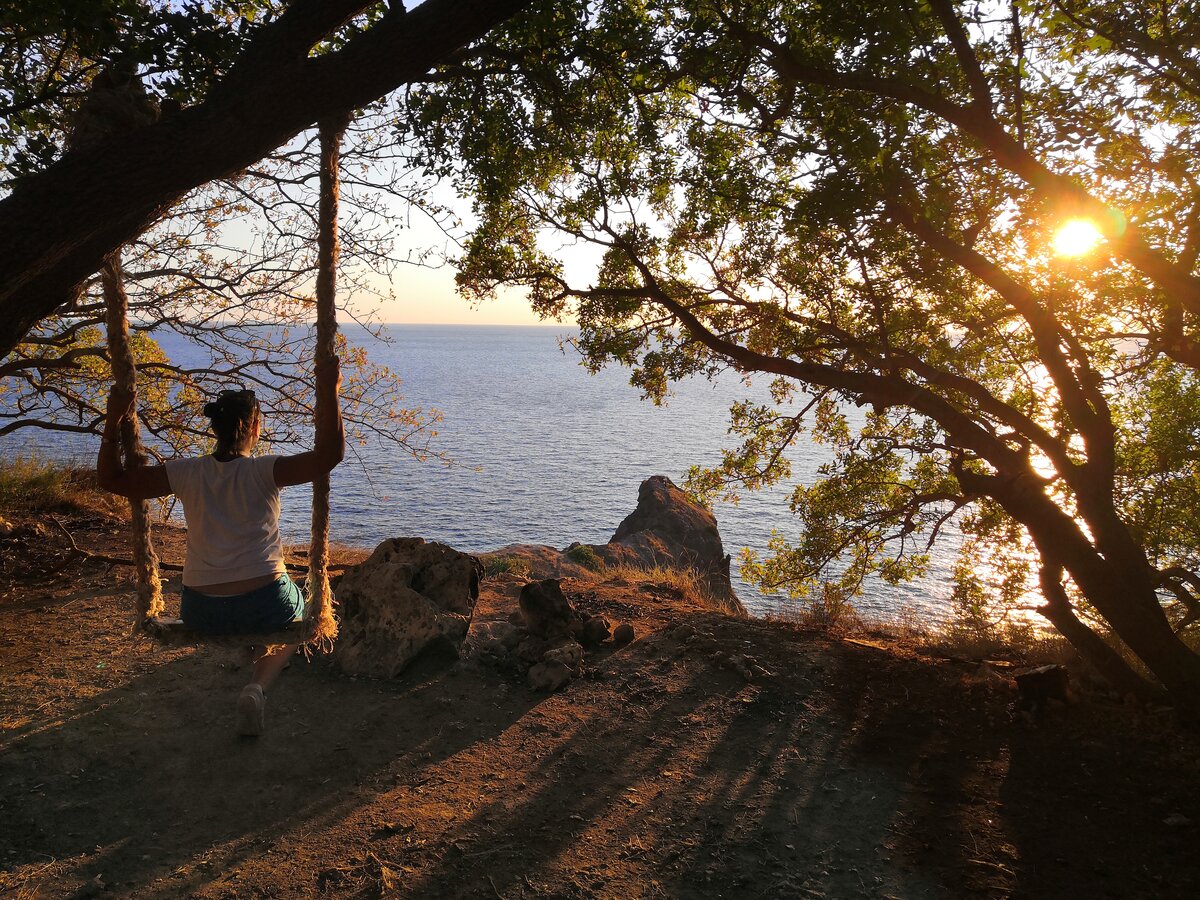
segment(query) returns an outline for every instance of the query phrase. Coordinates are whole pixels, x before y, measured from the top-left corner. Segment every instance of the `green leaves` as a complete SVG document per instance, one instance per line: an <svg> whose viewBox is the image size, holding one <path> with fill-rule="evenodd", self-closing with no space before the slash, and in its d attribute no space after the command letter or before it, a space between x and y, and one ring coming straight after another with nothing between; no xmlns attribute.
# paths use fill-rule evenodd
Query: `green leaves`
<svg viewBox="0 0 1200 900"><path fill-rule="evenodd" d="M955 602L967 617L1023 602L1042 553L1069 539L1081 550L1068 577L1103 584L1080 560L1102 569L1117 557L1197 568L1196 512L1192 376L1183 353L1200 321L1200 300L1180 309L1198 253L1200 67L1184 52L1200 21L1188 1L1147 8L1074 1L1003 12L971 4L850 3L816 0L719 4L704 0L599 2L550 5L525 18L464 65L414 94L413 115L427 126L440 160L470 189L483 223L465 263L487 258L488 284L528 284L538 309L577 317L587 366L622 363L643 395L659 401L679 377L733 370L778 378L771 403L746 401L731 409L731 443L716 466L691 472L690 489L706 500L788 479L799 439L821 442L835 455L815 481L795 487L792 523L780 523L766 555L747 555L743 571L761 586L802 595L833 577L836 590L851 596L870 575L897 582L922 571L930 543L959 528L967 533ZM1051 238L1066 217L1102 213L1108 244L1091 256L1068 262L1051 251ZM547 235L591 247L598 264L583 271L546 253Z"/></svg>

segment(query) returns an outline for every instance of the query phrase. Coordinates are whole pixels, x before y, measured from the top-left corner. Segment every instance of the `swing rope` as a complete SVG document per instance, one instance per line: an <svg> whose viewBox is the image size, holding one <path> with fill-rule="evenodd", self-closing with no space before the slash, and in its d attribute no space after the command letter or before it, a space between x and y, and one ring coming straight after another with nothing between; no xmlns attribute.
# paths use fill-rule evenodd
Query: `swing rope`
<svg viewBox="0 0 1200 900"><path fill-rule="evenodd" d="M136 367L131 348L128 321L128 299L123 282L123 271L119 250L113 253L102 267L101 278L106 310L107 339L114 383L129 395L133 394L136 383ZM157 555L152 542L149 501L130 499L133 556L136 576L136 606L133 632L139 633L148 617L161 615L164 609ZM124 468L146 465L148 457L140 438L140 426L135 408L132 415L121 421L120 442Z"/></svg>
<svg viewBox="0 0 1200 900"><path fill-rule="evenodd" d="M338 121L323 121L319 127L320 161L320 193L318 215L318 272L316 284L316 334L314 362L317 373L332 371L330 364L336 359L336 280L339 249L338 219L340 146L342 134L348 122L344 119ZM313 622L311 642L325 649L329 648L337 635L338 624L333 612L331 591L328 578L330 476L325 472L313 482L309 571L306 583L307 596L306 617ZM326 408L325 393L317 383L315 406L316 422L324 421L333 411Z"/></svg>
<svg viewBox="0 0 1200 900"><path fill-rule="evenodd" d="M283 631L269 635L200 635L181 627L182 623L161 618L164 609L157 557L152 542L148 501L130 501L137 588L134 634L146 633L165 644L212 643L232 645L306 643L328 651L339 631L328 577L330 477L326 473L313 482L311 537L304 618ZM336 358L336 270L339 246L337 221L338 217L340 144L348 119L320 123L320 194L318 216L318 273L316 281L316 334L314 359L316 375L315 417L319 423L335 411L326 408L324 376L335 369L328 365ZM129 338L127 294L124 289L119 250L106 263L102 271L108 346L115 384L132 394L136 383L136 367ZM140 429L136 413L122 422L121 443L124 467L145 464L148 458L140 438Z"/></svg>

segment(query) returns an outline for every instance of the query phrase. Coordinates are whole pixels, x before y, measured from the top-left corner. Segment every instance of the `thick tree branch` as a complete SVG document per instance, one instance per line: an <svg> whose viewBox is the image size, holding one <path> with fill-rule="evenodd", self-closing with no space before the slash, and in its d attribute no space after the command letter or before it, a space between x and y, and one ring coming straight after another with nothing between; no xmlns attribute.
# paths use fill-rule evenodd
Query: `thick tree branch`
<svg viewBox="0 0 1200 900"><path fill-rule="evenodd" d="M0 206L0 355L6 354L32 326L69 299L77 285L97 271L108 254L135 237L189 190L252 164L317 120L362 106L421 75L456 50L532 3L528 0L429 0L405 15L390 15L334 53L312 58L302 55L247 80L235 70L224 83L206 101L157 123L116 136L96 146L69 153L49 169L20 183ZM296 28L294 49L311 40L311 22L343 21L355 3L330 4L335 17L313 0L302 5L315 18Z"/></svg>
<svg viewBox="0 0 1200 900"><path fill-rule="evenodd" d="M903 102L932 113L977 139L999 164L1020 177L1053 204L1091 217L1106 236L1113 252L1126 260L1164 290L1167 304L1176 304L1200 314L1200 279L1147 244L1135 226L1128 223L1122 214L1094 196L1072 178L1052 171L1006 131L990 112L975 104L963 106L899 78L858 71L838 71L811 65L788 48L760 36L756 37L758 44L769 51L774 69L785 78L835 89L859 92Z"/></svg>

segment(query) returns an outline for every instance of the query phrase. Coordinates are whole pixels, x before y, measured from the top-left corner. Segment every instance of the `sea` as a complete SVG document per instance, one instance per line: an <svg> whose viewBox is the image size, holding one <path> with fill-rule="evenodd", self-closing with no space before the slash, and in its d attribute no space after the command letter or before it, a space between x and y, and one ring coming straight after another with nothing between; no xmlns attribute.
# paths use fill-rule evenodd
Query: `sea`
<svg viewBox="0 0 1200 900"><path fill-rule="evenodd" d="M391 537L418 536L475 553L515 543L547 544L561 549L573 542L606 543L622 519L636 507L639 484L650 475L665 475L681 486L690 466L715 464L736 441L728 432L730 404L742 400L767 398L767 380L747 382L731 371L713 380L697 377L680 382L663 406L642 399L625 368L611 367L592 375L582 367L568 326L397 325L383 326L384 341L353 325L346 336L401 377L404 406L440 409L442 417L430 447L449 461L416 459L391 442L372 438L354 446L332 478L331 537L339 543L370 548ZM717 502L713 508L727 553L733 554L735 590L752 615L786 615L808 601L757 589L742 578L736 565L743 547L763 555L773 531L796 538L798 526L787 505L793 483L811 484L830 457L830 448L805 442L791 453L792 482L755 492L742 492L738 503ZM872 580L853 604L863 617L876 621L914 620L936 628L950 620L951 575L957 543L954 533L933 550L926 575L899 587ZM91 461L95 439L62 434L17 432L0 440L3 453L31 452L68 461ZM287 540L306 541L309 525L309 489L300 487L286 489L282 524ZM182 361L192 350L163 341L167 354Z"/></svg>

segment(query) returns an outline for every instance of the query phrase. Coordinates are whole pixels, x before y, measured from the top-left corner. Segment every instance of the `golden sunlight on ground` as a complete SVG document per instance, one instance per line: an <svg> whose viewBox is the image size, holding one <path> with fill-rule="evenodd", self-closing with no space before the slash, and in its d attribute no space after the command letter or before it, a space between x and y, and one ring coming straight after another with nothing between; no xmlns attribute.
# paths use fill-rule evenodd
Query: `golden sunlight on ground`
<svg viewBox="0 0 1200 900"><path fill-rule="evenodd" d="M1053 240L1053 246L1056 253L1061 256L1078 256L1086 254L1096 247L1102 238L1102 234L1095 224L1088 219L1069 219L1059 228Z"/></svg>

